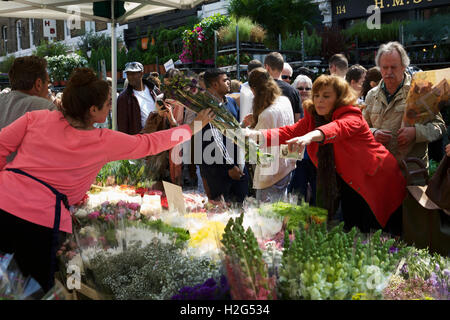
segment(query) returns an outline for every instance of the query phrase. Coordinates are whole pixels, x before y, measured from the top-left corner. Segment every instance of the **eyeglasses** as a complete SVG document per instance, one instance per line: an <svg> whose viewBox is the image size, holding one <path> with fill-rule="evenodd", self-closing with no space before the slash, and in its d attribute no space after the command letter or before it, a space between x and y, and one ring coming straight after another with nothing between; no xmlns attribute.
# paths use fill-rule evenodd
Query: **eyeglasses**
<svg viewBox="0 0 450 320"><path fill-rule="evenodd" d="M289 81L292 77L288 75L282 75L282 79L289 79Z"/></svg>
<svg viewBox="0 0 450 320"><path fill-rule="evenodd" d="M300 91L309 91L312 89L308 87L298 87L297 89Z"/></svg>

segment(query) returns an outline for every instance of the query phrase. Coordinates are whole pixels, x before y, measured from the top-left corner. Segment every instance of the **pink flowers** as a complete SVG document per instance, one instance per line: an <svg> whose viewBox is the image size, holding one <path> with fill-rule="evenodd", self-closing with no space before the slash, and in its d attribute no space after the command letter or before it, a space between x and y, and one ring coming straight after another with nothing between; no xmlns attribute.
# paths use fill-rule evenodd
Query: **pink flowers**
<svg viewBox="0 0 450 320"><path fill-rule="evenodd" d="M96 219L100 216L100 212L96 211L92 212L87 216L91 219Z"/></svg>
<svg viewBox="0 0 450 320"><path fill-rule="evenodd" d="M138 203L129 203L128 202L127 207L130 209L134 211L135 211L139 210L140 206Z"/></svg>

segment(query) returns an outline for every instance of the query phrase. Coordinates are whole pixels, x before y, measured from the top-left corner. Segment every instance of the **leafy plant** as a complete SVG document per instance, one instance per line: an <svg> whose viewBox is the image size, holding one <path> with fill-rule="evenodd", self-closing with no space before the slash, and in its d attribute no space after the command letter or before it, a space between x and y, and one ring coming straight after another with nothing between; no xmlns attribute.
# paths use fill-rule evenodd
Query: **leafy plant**
<svg viewBox="0 0 450 320"><path fill-rule="evenodd" d="M267 30L271 38L277 39L280 33L283 39L287 39L289 35L294 33L306 26L312 25L320 21L320 13L316 4L309 0L248 0L244 1L240 0L231 0L228 9L230 15L239 18L244 17L248 17Z"/></svg>
<svg viewBox="0 0 450 320"><path fill-rule="evenodd" d="M399 39L399 34L400 26L409 24L403 21L394 21L388 24L381 24L381 29L369 29L367 26L366 21L361 21L346 29L342 31L343 35L351 41L355 41L357 37L359 42L363 43L378 42L385 42L390 41L393 39Z"/></svg>
<svg viewBox="0 0 450 320"><path fill-rule="evenodd" d="M224 44L227 43L231 43L236 42L236 26L238 26L239 32L239 42L250 42L251 38L252 29L257 26L249 17L243 17L238 19L232 17L230 24L219 29L218 34L218 38L220 42Z"/></svg>
<svg viewBox="0 0 450 320"><path fill-rule="evenodd" d="M51 42L43 41L33 52L34 55L41 57L51 57L55 56L66 55L68 50L68 47L62 42Z"/></svg>
<svg viewBox="0 0 450 320"><path fill-rule="evenodd" d="M243 213L237 219L229 219L222 238L223 250L225 254L225 265L233 299L276 299L275 280L275 276L269 277L267 266L262 258L262 252L255 237L250 227L245 231L243 227Z"/></svg>
<svg viewBox="0 0 450 320"><path fill-rule="evenodd" d="M374 299L382 297L382 290L386 287L389 277L395 270L401 257L406 255L408 248L392 249L395 243L395 239L381 239L381 229L365 240L355 227L348 233L343 232L343 223L327 232L325 224L310 224L308 229L301 227L295 231L295 238L291 243L286 230L282 263L280 268L279 291L282 297L286 299L349 299L357 293L363 293Z"/></svg>
<svg viewBox="0 0 450 320"><path fill-rule="evenodd" d="M152 179L151 181L152 174L146 163L146 161L142 159L136 160L123 160L111 162L102 167L96 178L96 183L104 186L108 184L119 184L117 185L125 184L134 185L138 187L150 187L152 184Z"/></svg>
<svg viewBox="0 0 450 320"><path fill-rule="evenodd" d="M261 206L259 210L261 214L271 214L273 213L279 216L284 218L288 218L286 229L291 232L295 230L300 226L305 227L312 223L324 223L327 219L327 210L321 208L309 206L308 204L304 203L301 205L297 205L284 202L278 202L271 204L265 204Z"/></svg>
<svg viewBox="0 0 450 320"><path fill-rule="evenodd" d="M205 18L195 25L193 29L185 29L182 35L183 47L183 51L179 57L182 62L191 62L201 60L208 60L213 58L214 38L214 31L230 23L230 18L226 16L216 13L218 14Z"/></svg>
<svg viewBox="0 0 450 320"><path fill-rule="evenodd" d="M0 72L3 73L8 73L15 59L15 55L13 54L9 55L0 63Z"/></svg>
<svg viewBox="0 0 450 320"><path fill-rule="evenodd" d="M74 53L68 55L63 55L47 57L48 69L49 75L52 81L58 81L70 79L69 78L71 74L74 69L87 66L87 60L79 55Z"/></svg>

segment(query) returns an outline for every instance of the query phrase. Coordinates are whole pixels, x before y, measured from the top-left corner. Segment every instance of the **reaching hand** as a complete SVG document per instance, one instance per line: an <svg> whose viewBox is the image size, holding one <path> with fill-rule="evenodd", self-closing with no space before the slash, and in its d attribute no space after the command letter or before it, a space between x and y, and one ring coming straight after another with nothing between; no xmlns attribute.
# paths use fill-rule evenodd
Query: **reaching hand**
<svg viewBox="0 0 450 320"><path fill-rule="evenodd" d="M288 148L289 152L297 152L300 154L304 149L304 148L312 142L312 138L310 136L306 135L303 136L294 138L286 141L287 145L288 143Z"/></svg>
<svg viewBox="0 0 450 320"><path fill-rule="evenodd" d="M250 126L253 122L253 114L248 114L243 120L243 124L245 128Z"/></svg>
<svg viewBox="0 0 450 320"><path fill-rule="evenodd" d="M172 106L164 101L163 100L164 107L162 108L158 111L159 115L167 118L172 126L176 126L177 124L177 122L173 115L173 110Z"/></svg>
<svg viewBox="0 0 450 320"><path fill-rule="evenodd" d="M445 148L446 154L449 158L450 156L450 144L448 144Z"/></svg>
<svg viewBox="0 0 450 320"><path fill-rule="evenodd" d="M403 127L398 130L398 138L397 136L398 146L401 147L406 146L413 142L415 139L416 135L416 131L415 127Z"/></svg>
<svg viewBox="0 0 450 320"><path fill-rule="evenodd" d="M240 169L238 166L234 166L232 169L228 170L228 175L234 180L240 180L241 177L245 175L244 174Z"/></svg>
<svg viewBox="0 0 450 320"><path fill-rule="evenodd" d="M192 134L194 134L201 130L208 123L215 118L215 115L213 111L212 112L210 108L208 108L199 112L194 120L189 124L192 132ZM201 123L201 126L194 126L195 122Z"/></svg>
<svg viewBox="0 0 450 320"><path fill-rule="evenodd" d="M392 132L388 130L382 130L380 129L375 131L374 136L375 140L380 143L384 145L387 145L391 139L392 137Z"/></svg>

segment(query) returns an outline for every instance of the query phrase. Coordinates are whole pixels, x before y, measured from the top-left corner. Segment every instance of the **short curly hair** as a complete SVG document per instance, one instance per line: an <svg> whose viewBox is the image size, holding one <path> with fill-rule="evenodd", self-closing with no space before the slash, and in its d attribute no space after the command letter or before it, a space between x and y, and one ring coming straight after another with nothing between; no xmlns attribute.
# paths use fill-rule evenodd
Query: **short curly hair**
<svg viewBox="0 0 450 320"><path fill-rule="evenodd" d="M37 79L41 79L44 83L47 79L47 63L46 59L36 56L28 56L24 57L20 57L15 59L8 74L11 85L11 90L25 90L27 91L32 89Z"/></svg>

